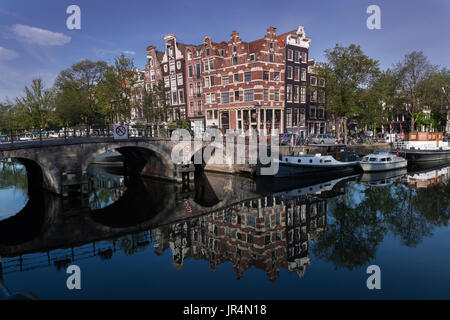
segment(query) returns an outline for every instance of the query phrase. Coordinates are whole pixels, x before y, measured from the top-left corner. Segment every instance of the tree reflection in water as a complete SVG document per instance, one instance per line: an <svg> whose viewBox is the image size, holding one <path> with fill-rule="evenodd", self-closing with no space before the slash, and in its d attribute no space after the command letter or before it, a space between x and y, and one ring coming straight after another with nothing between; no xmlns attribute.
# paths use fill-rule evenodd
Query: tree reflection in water
<svg viewBox="0 0 450 320"><path fill-rule="evenodd" d="M402 244L409 247L415 247L421 243L425 237L431 236L435 227L448 226L450 215L449 200L450 190L449 181L425 188L418 188L397 182L393 185L381 187L366 187L353 182L347 183L345 195L328 200L328 231L318 240L313 249L314 254L318 257L332 263L337 268L346 268L350 270L364 265L375 259L378 246L389 233L399 238Z"/></svg>

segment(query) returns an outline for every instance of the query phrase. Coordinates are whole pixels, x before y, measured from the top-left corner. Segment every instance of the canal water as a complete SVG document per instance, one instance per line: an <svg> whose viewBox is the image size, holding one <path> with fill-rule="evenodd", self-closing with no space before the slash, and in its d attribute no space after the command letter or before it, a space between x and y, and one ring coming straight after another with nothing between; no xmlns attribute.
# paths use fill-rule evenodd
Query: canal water
<svg viewBox="0 0 450 320"><path fill-rule="evenodd" d="M89 170L91 181L88 195L63 200L43 191L28 192L26 171L19 163L0 163L0 229L1 285L12 293L28 292L40 299L423 299L450 299L450 293L450 203L450 167L418 168L381 174L322 178L318 180L254 180L242 177L209 173L199 174L195 182L182 186L149 179L124 177L120 167L91 166ZM66 283L69 275L65 272L71 264L81 268L81 290L68 290ZM379 266L381 274L381 290L368 290L366 283L370 264Z"/></svg>

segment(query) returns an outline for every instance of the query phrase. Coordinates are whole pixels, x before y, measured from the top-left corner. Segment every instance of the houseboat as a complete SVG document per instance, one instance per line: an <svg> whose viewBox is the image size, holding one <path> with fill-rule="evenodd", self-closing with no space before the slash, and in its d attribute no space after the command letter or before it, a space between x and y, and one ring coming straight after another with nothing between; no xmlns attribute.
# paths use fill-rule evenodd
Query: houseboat
<svg viewBox="0 0 450 320"><path fill-rule="evenodd" d="M292 155L281 156L278 162L279 166L278 171L273 175L276 177L286 177L322 174L338 173L343 174L350 174L358 171L359 169L358 163L356 155L347 151L345 145L333 144L322 144L320 145L309 145L305 146L303 151Z"/></svg>
<svg viewBox="0 0 450 320"><path fill-rule="evenodd" d="M408 161L404 158L398 156L387 152L381 152L379 153L369 154L363 157L363 158L359 163L364 172L386 171L399 169L407 167Z"/></svg>
<svg viewBox="0 0 450 320"><path fill-rule="evenodd" d="M448 141L446 142L443 141L443 132L413 132L406 135L404 141L395 144L395 147L399 150L400 156L404 157L411 163L434 162L445 162L450 161L450 146Z"/></svg>

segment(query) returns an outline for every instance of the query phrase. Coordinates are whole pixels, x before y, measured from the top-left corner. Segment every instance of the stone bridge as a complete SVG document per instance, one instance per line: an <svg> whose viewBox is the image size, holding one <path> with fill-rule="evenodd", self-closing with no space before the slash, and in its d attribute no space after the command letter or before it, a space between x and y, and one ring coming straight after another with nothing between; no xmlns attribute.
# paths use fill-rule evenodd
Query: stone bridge
<svg viewBox="0 0 450 320"><path fill-rule="evenodd" d="M66 195L66 188L76 187L77 192L85 192L87 180L86 172L89 165L101 154L114 151L120 152L124 159L124 166L128 175L139 175L159 178L171 181L182 182L186 175L192 179L194 168L193 160L195 154L204 150L211 143L205 142L191 146L189 151L192 156L187 161L191 164L174 163L171 156L172 150L178 142L167 138L132 138L125 140L115 140L111 138L80 138L65 140L61 139L38 142L30 142L7 144L0 144L0 159L13 159L22 163L27 169L29 189L37 189L41 187L58 195ZM211 165L210 169L207 163L203 163L197 167L232 173L234 169L229 165L217 166ZM184 153L181 148L180 154Z"/></svg>
<svg viewBox="0 0 450 320"><path fill-rule="evenodd" d="M35 252L45 252L49 250L60 248L68 248L91 242L119 236L185 220L219 210L247 200L260 197L262 192L256 188L255 182L251 179L234 175L230 176L214 173L200 174L195 184L182 185L138 177L133 178L122 197L108 206L100 209L92 210L84 198L79 196L78 201L64 199L42 189L30 192L28 204L17 214L0 222L0 257L10 257Z"/></svg>

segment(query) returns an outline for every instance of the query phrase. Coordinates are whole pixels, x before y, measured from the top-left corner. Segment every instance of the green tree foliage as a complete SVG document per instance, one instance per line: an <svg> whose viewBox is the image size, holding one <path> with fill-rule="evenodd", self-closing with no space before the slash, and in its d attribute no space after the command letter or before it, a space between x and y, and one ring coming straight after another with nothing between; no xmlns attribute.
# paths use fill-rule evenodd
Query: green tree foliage
<svg viewBox="0 0 450 320"><path fill-rule="evenodd" d="M20 97L16 98L15 113L17 121L21 122L23 128L44 128L50 125L54 109L54 91L44 88L44 84L42 78L33 79L30 87L25 86L24 93L24 97Z"/></svg>
<svg viewBox="0 0 450 320"><path fill-rule="evenodd" d="M347 47L343 47L337 44L333 49L324 50L327 61L319 66L318 70L320 75L325 79L326 83L327 105L327 111L338 118L343 120L344 128L344 143L348 140L346 136L347 130L346 122L349 117L356 117L361 111L359 102L361 91L368 86L372 78L379 74L378 61L372 59L365 55L359 46L352 44Z"/></svg>
<svg viewBox="0 0 450 320"><path fill-rule="evenodd" d="M108 65L103 61L97 61L83 60L73 65L68 69L62 71L57 78L55 82L55 87L58 93L56 100L56 114L61 123L65 125L76 125L81 124L90 125L98 123L104 123L105 117L107 113L104 101L99 94L99 86L105 82L105 75L108 69Z"/></svg>
<svg viewBox="0 0 450 320"><path fill-rule="evenodd" d="M105 81L99 89L101 93L103 101L108 104L109 115L111 123L121 120L127 120L130 118L131 110L131 87L135 84L137 76L134 65L134 61L128 58L122 53L120 56L115 58L114 65L109 68L108 69L105 75Z"/></svg>
<svg viewBox="0 0 450 320"><path fill-rule="evenodd" d="M398 80L398 86L397 90L399 101L398 107L402 110L406 110L410 117L411 131L415 131L415 126L419 115L434 99L435 89L433 83L433 77L437 71L437 67L431 64L426 56L420 51L414 51L405 55L403 60L397 63L394 67L394 72Z"/></svg>

